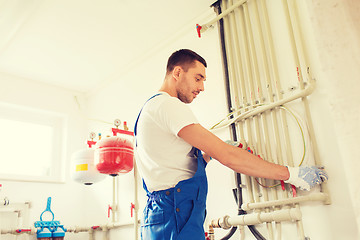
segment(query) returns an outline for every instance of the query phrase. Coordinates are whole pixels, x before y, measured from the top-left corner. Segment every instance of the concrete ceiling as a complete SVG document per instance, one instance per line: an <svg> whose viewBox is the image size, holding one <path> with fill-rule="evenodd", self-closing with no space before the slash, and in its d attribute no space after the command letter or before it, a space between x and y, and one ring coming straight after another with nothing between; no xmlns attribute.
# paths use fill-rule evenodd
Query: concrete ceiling
<svg viewBox="0 0 360 240"><path fill-rule="evenodd" d="M0 0L0 73L5 73L62 87L82 92L87 92L93 90L103 82L125 70L126 66L140 58L146 53L180 29L188 25L209 9L214 0L101 0Z"/></svg>

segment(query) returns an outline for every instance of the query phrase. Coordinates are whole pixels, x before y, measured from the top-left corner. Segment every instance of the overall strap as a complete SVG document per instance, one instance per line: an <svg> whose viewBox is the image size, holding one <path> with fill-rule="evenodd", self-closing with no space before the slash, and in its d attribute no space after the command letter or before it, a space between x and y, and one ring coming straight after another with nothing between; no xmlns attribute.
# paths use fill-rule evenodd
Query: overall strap
<svg viewBox="0 0 360 240"><path fill-rule="evenodd" d="M137 124L141 113L146 103L153 98L157 96L161 95L161 93L158 93L156 94L151 97L145 102L138 115L135 123L134 130L134 134L136 138L137 132Z"/></svg>
<svg viewBox="0 0 360 240"><path fill-rule="evenodd" d="M137 146L136 136L137 134L137 124L141 113L146 103L153 98L157 96L161 95L161 93L158 93L156 94L151 97L145 102L138 115L136 120L134 128L135 144ZM146 185L144 180L142 179L143 184L143 188L144 188L148 196L149 192Z"/></svg>

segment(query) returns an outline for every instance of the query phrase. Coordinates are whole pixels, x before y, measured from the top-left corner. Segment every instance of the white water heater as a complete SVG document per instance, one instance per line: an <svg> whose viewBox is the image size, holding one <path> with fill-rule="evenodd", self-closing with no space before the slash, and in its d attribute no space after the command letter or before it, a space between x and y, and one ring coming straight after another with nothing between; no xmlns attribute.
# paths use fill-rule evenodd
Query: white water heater
<svg viewBox="0 0 360 240"><path fill-rule="evenodd" d="M90 148L85 148L87 149L82 149L74 153L73 154L71 159L72 163L72 177L74 181L87 185L90 185L105 179L106 175L99 173L94 163L94 149Z"/></svg>

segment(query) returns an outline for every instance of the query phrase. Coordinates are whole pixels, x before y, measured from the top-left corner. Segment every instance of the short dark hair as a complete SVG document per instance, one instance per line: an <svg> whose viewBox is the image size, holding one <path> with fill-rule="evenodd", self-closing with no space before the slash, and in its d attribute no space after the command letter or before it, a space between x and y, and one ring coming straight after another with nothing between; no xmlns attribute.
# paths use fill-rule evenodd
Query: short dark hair
<svg viewBox="0 0 360 240"><path fill-rule="evenodd" d="M196 61L198 61L204 65L207 68L207 64L205 60L198 54L191 50L187 49L181 49L175 52L169 57L167 65L166 74L168 74L173 70L175 66L180 66L185 70L183 71L187 71L190 66Z"/></svg>

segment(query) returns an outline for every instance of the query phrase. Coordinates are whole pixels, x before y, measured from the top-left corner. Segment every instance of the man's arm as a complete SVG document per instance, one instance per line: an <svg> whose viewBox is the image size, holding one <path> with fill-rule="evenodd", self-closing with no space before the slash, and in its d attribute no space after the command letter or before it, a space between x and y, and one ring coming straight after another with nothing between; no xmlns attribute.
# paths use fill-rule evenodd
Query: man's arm
<svg viewBox="0 0 360 240"><path fill-rule="evenodd" d="M203 127L199 124L192 124L182 128L177 135L193 146L201 150L224 165L239 173L242 173L251 176L279 180L288 180L290 175L287 167L268 162L240 148L227 144L215 135Z"/></svg>

